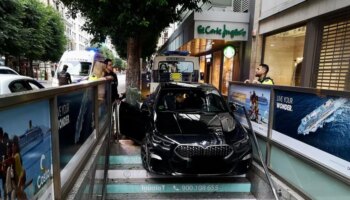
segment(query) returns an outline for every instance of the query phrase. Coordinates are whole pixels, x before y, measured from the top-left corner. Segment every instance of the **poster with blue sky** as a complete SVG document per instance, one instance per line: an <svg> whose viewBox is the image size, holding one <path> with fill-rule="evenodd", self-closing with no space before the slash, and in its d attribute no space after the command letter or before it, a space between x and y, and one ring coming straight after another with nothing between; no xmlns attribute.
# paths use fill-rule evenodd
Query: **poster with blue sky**
<svg viewBox="0 0 350 200"><path fill-rule="evenodd" d="M93 132L95 127L94 117L95 117L94 111L93 90L90 88L82 90L66 94L60 95L57 98L59 130L60 165L60 168L63 169L69 162Z"/></svg>
<svg viewBox="0 0 350 200"><path fill-rule="evenodd" d="M231 83L229 89L228 97L228 101L236 104L243 105L246 109L253 126L255 132L267 137L267 131L269 119L270 97L270 93L271 89L267 88L255 87L247 85L243 85L235 84ZM242 109L238 109L236 112L236 115L243 125L248 126L246 118Z"/></svg>
<svg viewBox="0 0 350 200"><path fill-rule="evenodd" d="M274 109L275 109L272 135L272 139L285 146L294 150L303 155L332 169L350 178L350 125L349 121L350 113L350 99L346 98L330 96L325 96L321 97L314 94L286 91L280 90L276 90L275 96Z"/></svg>
<svg viewBox="0 0 350 200"><path fill-rule="evenodd" d="M19 190L16 194L18 199L25 198L31 199L39 196L43 191L48 190L48 186L52 184L52 167L51 129L49 103L48 101L41 101L22 105L17 107L0 111L0 152L1 164L2 166L0 172L4 181L0 181L0 185L1 196L4 197L4 192L2 184L12 177L15 184L22 183L23 190ZM16 189L11 187L7 188L13 191ZM11 176L13 172L15 176Z"/></svg>

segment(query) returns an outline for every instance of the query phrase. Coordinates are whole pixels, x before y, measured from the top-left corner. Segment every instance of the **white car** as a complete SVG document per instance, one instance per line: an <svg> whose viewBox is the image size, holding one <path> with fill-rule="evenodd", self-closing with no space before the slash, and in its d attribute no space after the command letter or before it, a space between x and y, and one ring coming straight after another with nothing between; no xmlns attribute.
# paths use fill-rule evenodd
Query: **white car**
<svg viewBox="0 0 350 200"><path fill-rule="evenodd" d="M0 95L13 93L18 92L33 90L36 90L44 88L44 86L32 78L30 77L18 75L6 74L0 74Z"/></svg>
<svg viewBox="0 0 350 200"><path fill-rule="evenodd" d="M10 74L19 75L16 71L9 67L5 66L0 66L0 74Z"/></svg>

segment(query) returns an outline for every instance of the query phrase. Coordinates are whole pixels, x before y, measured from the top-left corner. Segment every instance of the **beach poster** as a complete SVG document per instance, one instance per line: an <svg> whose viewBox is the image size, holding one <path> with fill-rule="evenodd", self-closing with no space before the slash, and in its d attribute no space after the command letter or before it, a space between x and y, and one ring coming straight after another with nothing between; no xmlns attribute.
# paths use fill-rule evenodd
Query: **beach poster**
<svg viewBox="0 0 350 200"><path fill-rule="evenodd" d="M239 107L244 106L252 123L253 128L255 132L266 137L267 137L269 119L270 97L271 89L267 88L254 87L249 85L245 86L246 85L232 84L231 82L229 89L228 97L228 101L237 105L240 105L235 113L240 122L247 127L248 127L247 119L246 118L243 110Z"/></svg>

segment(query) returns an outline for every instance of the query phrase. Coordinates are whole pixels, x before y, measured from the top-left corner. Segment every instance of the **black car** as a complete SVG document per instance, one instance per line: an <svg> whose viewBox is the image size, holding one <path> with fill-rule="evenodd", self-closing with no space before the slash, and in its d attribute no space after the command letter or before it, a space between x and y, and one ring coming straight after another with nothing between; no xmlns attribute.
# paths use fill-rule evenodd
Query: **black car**
<svg viewBox="0 0 350 200"><path fill-rule="evenodd" d="M208 84L192 83L161 83L156 90L142 105L140 109L131 106L124 103L120 105L120 125L121 133L141 143L141 156L143 165L146 170L152 173L174 175L210 175L241 174L246 173L251 164L252 147L250 138L247 132L234 116L224 99L216 88Z"/></svg>

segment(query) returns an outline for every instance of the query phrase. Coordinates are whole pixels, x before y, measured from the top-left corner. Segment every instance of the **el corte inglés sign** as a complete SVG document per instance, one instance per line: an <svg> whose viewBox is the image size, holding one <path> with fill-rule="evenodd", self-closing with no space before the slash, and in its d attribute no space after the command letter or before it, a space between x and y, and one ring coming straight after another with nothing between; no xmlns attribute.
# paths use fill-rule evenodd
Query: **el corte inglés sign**
<svg viewBox="0 0 350 200"><path fill-rule="evenodd" d="M225 24L223 24L222 27L218 26L206 25L197 25L197 34L200 35L210 35L214 36L214 35L218 36L223 39L224 39L227 37L231 39L235 39L237 37L241 37L245 38L247 31L246 29L241 27L235 28L230 28Z"/></svg>

